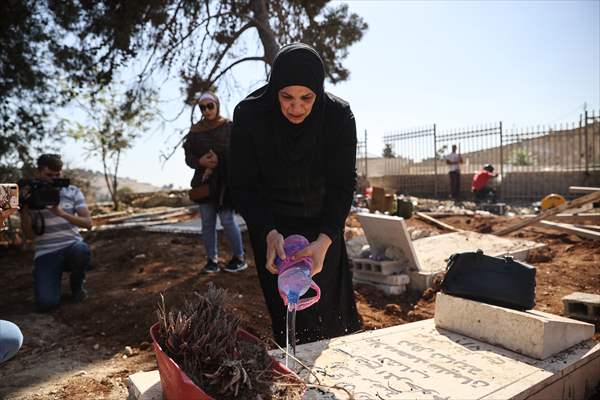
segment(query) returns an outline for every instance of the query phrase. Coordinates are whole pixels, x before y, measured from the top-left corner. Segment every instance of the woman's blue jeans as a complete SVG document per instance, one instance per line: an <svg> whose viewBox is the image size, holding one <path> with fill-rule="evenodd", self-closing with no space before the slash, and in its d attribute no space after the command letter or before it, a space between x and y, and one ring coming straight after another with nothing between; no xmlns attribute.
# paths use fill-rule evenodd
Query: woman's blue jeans
<svg viewBox="0 0 600 400"><path fill-rule="evenodd" d="M17 353L21 346L23 341L23 336L19 328L14 323L4 320L0 320L0 363L6 361L12 357Z"/></svg>
<svg viewBox="0 0 600 400"><path fill-rule="evenodd" d="M217 210L215 205L210 203L204 203L199 205L202 223L202 239L207 255L210 260L217 262L218 258L217 236L216 227ZM218 213L219 218L223 227L228 240L232 248L233 255L241 259L244 257L244 252L240 230L237 224L234 220L234 212L229 209L221 209Z"/></svg>

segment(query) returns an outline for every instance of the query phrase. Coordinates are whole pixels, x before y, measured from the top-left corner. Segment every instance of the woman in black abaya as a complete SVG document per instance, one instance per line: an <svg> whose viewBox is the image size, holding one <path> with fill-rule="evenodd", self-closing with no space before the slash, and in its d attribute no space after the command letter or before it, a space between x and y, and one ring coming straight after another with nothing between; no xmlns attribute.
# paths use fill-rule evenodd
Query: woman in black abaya
<svg viewBox="0 0 600 400"><path fill-rule="evenodd" d="M284 258L283 239L292 234L302 234L311 242L301 255L311 256L313 260L313 279L321 289L320 302L297 313L296 335L299 344L353 333L362 327L356 308L343 234L344 223L350 208L355 183L356 131L354 117L346 102L324 91L324 67L321 58L312 47L300 43L282 47L275 59L268 84L251 94L235 108L231 142L231 188L237 208L247 223L261 286L271 318L275 339L281 345L285 345L286 310L277 290L277 269L274 263L275 255Z"/></svg>

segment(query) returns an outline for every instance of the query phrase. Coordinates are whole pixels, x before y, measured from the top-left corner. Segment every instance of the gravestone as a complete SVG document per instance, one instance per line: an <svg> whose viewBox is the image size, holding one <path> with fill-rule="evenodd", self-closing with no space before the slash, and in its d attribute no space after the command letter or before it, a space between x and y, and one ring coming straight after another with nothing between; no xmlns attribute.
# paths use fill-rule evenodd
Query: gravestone
<svg viewBox="0 0 600 400"><path fill-rule="evenodd" d="M446 329L497 345L537 359L544 359L583 341L591 339L594 334L594 325L535 310L519 311L453 296L442 293L436 293L435 322L437 327Z"/></svg>
<svg viewBox="0 0 600 400"><path fill-rule="evenodd" d="M357 217L362 226L371 249L371 253L376 256L383 257L388 248L399 249L407 260L409 268L420 269L419 261L417 258L410 235L407 229L406 224L403 218L378 214L374 214L358 213Z"/></svg>
<svg viewBox="0 0 600 400"><path fill-rule="evenodd" d="M309 388L304 398L313 400L336 399L349 399L349 392L357 399L431 400L512 399L582 399L592 391L600 381L600 344L589 340L574 346L543 361L532 358L456 333L435 327L433 319L296 346L296 355L304 364L311 367L312 374L299 367L294 368L302 378L314 384L320 382L319 386ZM276 358L285 359L280 351L275 351Z"/></svg>
<svg viewBox="0 0 600 400"><path fill-rule="evenodd" d="M592 340L585 341L544 360L538 360L456 333L435 327L433 319L421 321L297 346L296 356L307 366L311 367L313 375L301 367L294 368L303 379L316 385L309 388L303 397L307 400L348 399L350 392L355 400L379 400L383 399L406 400L496 400L500 399L513 400L572 400L583 399L595 390L600 381L600 344ZM157 371L143 387L161 386ZM283 363L285 357L280 350L270 352ZM141 394L140 390L130 386L130 393Z"/></svg>

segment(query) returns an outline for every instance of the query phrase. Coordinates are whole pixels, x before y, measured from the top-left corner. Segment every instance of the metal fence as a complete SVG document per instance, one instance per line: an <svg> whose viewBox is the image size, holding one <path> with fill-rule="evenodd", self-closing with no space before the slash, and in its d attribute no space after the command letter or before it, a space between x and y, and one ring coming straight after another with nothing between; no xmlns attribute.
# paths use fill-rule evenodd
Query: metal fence
<svg viewBox="0 0 600 400"><path fill-rule="evenodd" d="M362 165L369 178L380 177L386 182L385 186L407 194L422 196L447 197L449 193L445 155L449 154L452 145L456 145L463 159L461 167L461 192L464 197L469 198L471 178L484 164L492 164L501 177L497 181L498 191L502 198L512 200L530 200L551 192L565 193L570 185L600 185L600 115L586 112L577 122L555 126L544 126L506 130L501 121L486 125L452 130L440 130L436 124L411 130L391 132L383 137L384 153L382 158L363 160Z"/></svg>
<svg viewBox="0 0 600 400"><path fill-rule="evenodd" d="M368 164L367 141L367 131L365 130L363 139L357 141L357 151L356 155L357 161L357 165L356 165L358 173L363 176L368 176Z"/></svg>

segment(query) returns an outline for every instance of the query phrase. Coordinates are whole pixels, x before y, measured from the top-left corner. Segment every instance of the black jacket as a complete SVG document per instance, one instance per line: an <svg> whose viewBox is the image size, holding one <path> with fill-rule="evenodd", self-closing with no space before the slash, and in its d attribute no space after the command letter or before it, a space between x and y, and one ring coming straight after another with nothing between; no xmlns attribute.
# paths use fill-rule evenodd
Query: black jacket
<svg viewBox="0 0 600 400"><path fill-rule="evenodd" d="M228 192L227 187L229 148L232 124L230 120L227 122L209 131L200 132L192 127L187 135L183 145L185 153L185 160L187 165L195 170L193 177L190 183L191 187L198 187L202 182L202 177L206 169L198 164L198 159L208 152L212 149L218 156L218 164L209 179L211 197L201 203L209 201L219 207L231 208L231 201Z"/></svg>

